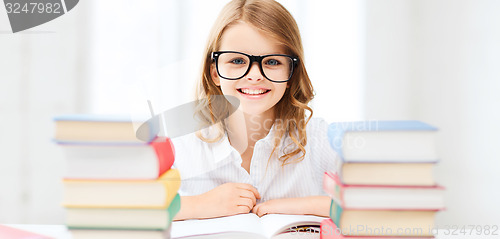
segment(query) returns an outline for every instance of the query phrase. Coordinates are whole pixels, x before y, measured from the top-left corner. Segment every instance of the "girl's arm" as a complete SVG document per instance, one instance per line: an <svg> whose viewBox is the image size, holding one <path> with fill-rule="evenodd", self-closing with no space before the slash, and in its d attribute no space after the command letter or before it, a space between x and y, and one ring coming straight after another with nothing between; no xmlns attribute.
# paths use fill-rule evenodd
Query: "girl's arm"
<svg viewBox="0 0 500 239"><path fill-rule="evenodd" d="M268 214L272 213L279 214L303 214L320 216L327 217L329 216L330 210L331 198L327 196L310 196L308 197L294 198L276 199L267 201L259 204L252 208L252 212L258 215L259 217Z"/></svg>
<svg viewBox="0 0 500 239"><path fill-rule="evenodd" d="M197 218L197 212L199 212L199 210L197 206L198 196L181 196L181 207L178 213L177 213L173 219L174 221L179 220L192 219Z"/></svg>
<svg viewBox="0 0 500 239"><path fill-rule="evenodd" d="M258 191L251 184L235 183L225 183L205 193L194 196L181 196L181 208L174 218L174 220L196 219L220 217L244 213L249 213L256 204L256 200L260 198Z"/></svg>

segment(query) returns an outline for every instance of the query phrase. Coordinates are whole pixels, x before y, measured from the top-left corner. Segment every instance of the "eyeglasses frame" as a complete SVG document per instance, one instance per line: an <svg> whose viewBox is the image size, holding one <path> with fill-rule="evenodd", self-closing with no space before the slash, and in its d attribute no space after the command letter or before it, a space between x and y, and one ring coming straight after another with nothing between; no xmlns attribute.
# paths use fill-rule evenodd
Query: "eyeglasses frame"
<svg viewBox="0 0 500 239"><path fill-rule="evenodd" d="M289 55L284 54L280 54L256 55L252 55L241 52L233 51L215 51L217 52L212 52L211 55L212 61L215 61L216 69L217 73L221 78L229 80L237 80L242 78L246 76L249 72L254 62L257 62L259 66L259 69L262 75L263 76L268 80L272 82L278 83L282 83L287 82L292 78L296 64L297 65L299 61L298 57L294 57ZM240 77L234 78L230 78L222 76L219 71L218 64L218 60L219 56L224 53L236 53L241 54L247 56L250 60L249 66L245 73ZM293 64L291 66L291 71L290 75L288 79L284 81L277 81L269 79L265 74L263 69L262 66L262 61L265 57L269 57L270 56L283 56L292 59Z"/></svg>

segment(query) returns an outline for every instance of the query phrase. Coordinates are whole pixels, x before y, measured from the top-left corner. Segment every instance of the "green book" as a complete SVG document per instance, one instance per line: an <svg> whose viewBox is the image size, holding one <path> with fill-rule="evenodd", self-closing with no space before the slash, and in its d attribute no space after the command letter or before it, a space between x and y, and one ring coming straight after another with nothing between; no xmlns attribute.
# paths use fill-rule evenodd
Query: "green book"
<svg viewBox="0 0 500 239"><path fill-rule="evenodd" d="M175 215L179 212L181 203L179 194L177 194L167 209L142 209L120 208L66 208L66 225L71 229L115 229L138 230L168 230Z"/></svg>

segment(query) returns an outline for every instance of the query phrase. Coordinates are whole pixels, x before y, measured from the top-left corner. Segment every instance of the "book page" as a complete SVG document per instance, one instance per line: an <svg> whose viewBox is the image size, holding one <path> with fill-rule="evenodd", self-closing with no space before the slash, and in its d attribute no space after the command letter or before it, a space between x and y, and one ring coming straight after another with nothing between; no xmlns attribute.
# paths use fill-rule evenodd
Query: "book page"
<svg viewBox="0 0 500 239"><path fill-rule="evenodd" d="M230 232L243 232L255 234L262 234L262 228L258 215L251 213L246 214L241 214L232 216L208 219L196 219L180 221L174 221L172 224L171 238L180 238L195 235L206 235Z"/></svg>
<svg viewBox="0 0 500 239"><path fill-rule="evenodd" d="M270 238L273 236L285 231L289 229L294 229L294 227L302 225L315 225L319 226L324 217L315 216L309 215L296 215L274 214L270 214L260 217L260 223L263 229L263 234L266 238Z"/></svg>

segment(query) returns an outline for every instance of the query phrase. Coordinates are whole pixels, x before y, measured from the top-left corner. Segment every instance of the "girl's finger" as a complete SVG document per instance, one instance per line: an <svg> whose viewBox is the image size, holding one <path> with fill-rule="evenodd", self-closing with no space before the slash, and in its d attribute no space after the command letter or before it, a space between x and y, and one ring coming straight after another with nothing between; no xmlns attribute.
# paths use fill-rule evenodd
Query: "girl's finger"
<svg viewBox="0 0 500 239"><path fill-rule="evenodd" d="M252 200L251 200L248 198L240 198L238 201L236 206L241 207L241 206L246 207L246 208L245 212L249 212L251 211L253 207Z"/></svg>
<svg viewBox="0 0 500 239"><path fill-rule="evenodd" d="M240 214L248 213L249 212L249 208L246 206L237 206L237 212L235 213Z"/></svg>
<svg viewBox="0 0 500 239"><path fill-rule="evenodd" d="M247 210L246 211L246 212L250 212L253 208L253 201L251 199L243 197L240 197L240 198L237 203L237 206L245 206L249 209Z"/></svg>
<svg viewBox="0 0 500 239"><path fill-rule="evenodd" d="M260 195L256 188L249 184L248 184L241 183L237 185L237 187L243 189L251 191L255 196L255 198L260 199Z"/></svg>
<svg viewBox="0 0 500 239"><path fill-rule="evenodd" d="M247 198L251 200L252 200L252 205L253 207L256 203L256 199L254 194L250 191L242 189L241 188L239 193L240 197Z"/></svg>

